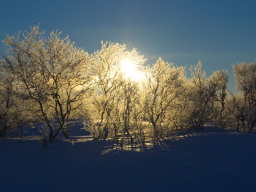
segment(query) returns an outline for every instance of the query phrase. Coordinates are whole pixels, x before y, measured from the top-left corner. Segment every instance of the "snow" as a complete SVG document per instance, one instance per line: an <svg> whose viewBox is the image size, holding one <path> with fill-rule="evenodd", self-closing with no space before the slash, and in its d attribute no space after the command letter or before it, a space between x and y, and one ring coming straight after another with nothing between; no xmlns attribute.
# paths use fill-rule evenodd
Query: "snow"
<svg viewBox="0 0 256 192"><path fill-rule="evenodd" d="M6 192L13 191L37 192L44 191L89 191L130 191L134 192L138 191L177 192L193 192L208 191L206 192L235 191L255 191L256 187L256 155L255 151L256 145L256 134L239 133L214 129L206 129L192 132L188 134L180 135L176 141L167 142L161 146L145 149L143 152L119 150L112 150L112 143L107 141L99 141L91 140L88 135L81 136L73 135L70 139L66 140L60 138L46 148L39 142L28 137L22 140L18 139L0 139L0 149L1 153L0 162L0 191ZM79 134L84 133L79 130Z"/></svg>

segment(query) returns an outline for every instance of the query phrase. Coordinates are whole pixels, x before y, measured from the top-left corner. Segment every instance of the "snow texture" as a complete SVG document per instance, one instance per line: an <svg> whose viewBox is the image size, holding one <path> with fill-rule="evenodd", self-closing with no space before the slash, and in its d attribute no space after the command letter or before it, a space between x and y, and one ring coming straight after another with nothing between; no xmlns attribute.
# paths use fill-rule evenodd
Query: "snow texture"
<svg viewBox="0 0 256 192"><path fill-rule="evenodd" d="M118 150L110 150L113 143L105 141L89 141L88 136L80 137L72 136L69 140L58 139L52 144L45 148L38 141L29 139L0 139L0 146L1 156L0 161L0 191L4 192L19 191L32 192L71 191L76 192L81 191L85 192L102 191L125 191L134 192L139 191L176 192L196 192L205 191L209 192L246 191L256 191L256 155L255 151L256 145L256 135L251 134L222 131L216 129L195 131L186 135L180 135L178 140L166 143L161 147L155 147L147 149L142 152Z"/></svg>

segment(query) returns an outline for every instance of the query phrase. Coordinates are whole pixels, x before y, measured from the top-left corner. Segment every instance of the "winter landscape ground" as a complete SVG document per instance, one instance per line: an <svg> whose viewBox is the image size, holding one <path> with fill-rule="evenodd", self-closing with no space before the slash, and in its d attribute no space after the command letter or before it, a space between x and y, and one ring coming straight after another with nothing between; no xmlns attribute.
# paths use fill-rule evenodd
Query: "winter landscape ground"
<svg viewBox="0 0 256 192"><path fill-rule="evenodd" d="M8 138L0 140L0 148L2 155L0 159L0 181L1 191L5 192L14 191L75 191L149 191L156 191L160 192L175 191L205 191L209 192L226 191L255 191L256 187L256 155L255 151L256 141L256 134L240 133L209 128L179 135L174 141L165 142L161 146L145 149L140 153L138 149L124 150L113 149L113 143L105 141L100 141L90 140L89 136L77 136L85 133L79 126L73 129L73 136L65 140L59 138L45 148L41 143L26 136L22 139L12 139Z"/></svg>

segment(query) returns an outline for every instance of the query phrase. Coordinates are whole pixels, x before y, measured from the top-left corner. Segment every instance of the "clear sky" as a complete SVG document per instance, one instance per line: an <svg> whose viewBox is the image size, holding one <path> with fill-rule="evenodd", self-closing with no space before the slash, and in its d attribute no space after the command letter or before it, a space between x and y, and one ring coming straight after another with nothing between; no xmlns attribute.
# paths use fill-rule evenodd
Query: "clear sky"
<svg viewBox="0 0 256 192"><path fill-rule="evenodd" d="M71 0L1 0L0 5L0 38L3 39L5 33L14 34L19 30L27 30L28 27L40 23L40 27L48 32L58 29L65 35L69 35L72 41L76 41L76 45L83 48L90 53L100 48L100 40L124 43L130 48L134 47L149 60L149 64L153 62L159 57L175 64L185 66L195 65L199 59L203 61L203 68L209 76L212 71L225 69L232 73L231 65L242 61L249 62L256 62L256 0Z"/></svg>

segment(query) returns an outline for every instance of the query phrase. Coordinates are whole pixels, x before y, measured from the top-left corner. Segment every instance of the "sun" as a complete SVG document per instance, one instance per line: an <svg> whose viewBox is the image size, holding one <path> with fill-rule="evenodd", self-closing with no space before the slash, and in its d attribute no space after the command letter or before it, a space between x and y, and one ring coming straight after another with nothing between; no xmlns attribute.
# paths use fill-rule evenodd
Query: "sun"
<svg viewBox="0 0 256 192"><path fill-rule="evenodd" d="M128 58L124 58L126 59L121 60L120 65L120 69L122 73L123 71L125 79L131 79L129 80L139 82L145 80L145 73L139 70L138 65L134 60Z"/></svg>

